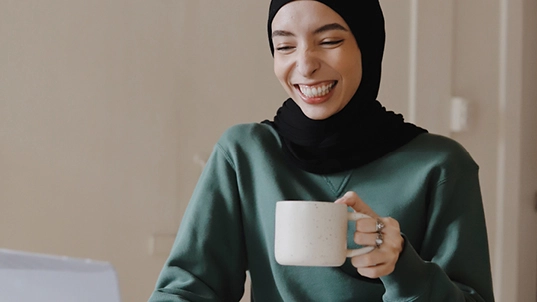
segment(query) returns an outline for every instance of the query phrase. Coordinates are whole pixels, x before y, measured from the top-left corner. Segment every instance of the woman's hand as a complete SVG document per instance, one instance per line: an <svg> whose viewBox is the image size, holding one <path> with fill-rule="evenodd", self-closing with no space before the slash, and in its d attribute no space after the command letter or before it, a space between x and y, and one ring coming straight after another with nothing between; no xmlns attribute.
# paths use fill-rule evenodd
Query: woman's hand
<svg viewBox="0 0 537 302"><path fill-rule="evenodd" d="M380 217L354 192L349 191L342 197L334 202L337 203L343 203L352 208L357 212L369 215L371 218L364 218L356 221L356 231L354 237L354 241L358 244L365 246L377 246L377 248L370 252L365 254L353 257L351 259L352 264L356 267L358 272L365 277L376 278L388 275L394 271L396 263L403 248L404 240L400 233L400 229L398 221L390 217ZM384 225L377 233L377 221ZM377 238L381 238L382 243L377 244Z"/></svg>

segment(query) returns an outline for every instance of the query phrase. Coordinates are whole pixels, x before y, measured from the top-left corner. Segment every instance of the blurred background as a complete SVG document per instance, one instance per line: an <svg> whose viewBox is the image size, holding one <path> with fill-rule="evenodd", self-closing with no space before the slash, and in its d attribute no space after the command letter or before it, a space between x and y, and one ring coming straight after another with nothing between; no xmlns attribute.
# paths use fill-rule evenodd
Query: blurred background
<svg viewBox="0 0 537 302"><path fill-rule="evenodd" d="M0 248L12 249L110 261L117 270L124 302L147 301L166 257L199 174L217 139L232 124L270 120L286 97L273 75L266 31L267 1L211 0L138 0L90 1L70 0L22 1L0 0ZM387 41L380 100L389 109L403 113L407 119L435 132L454 138L467 148L481 168L481 181L488 226L497 301L537 301L537 121L537 2L532 0L458 0L454 1L380 0L386 16Z"/></svg>

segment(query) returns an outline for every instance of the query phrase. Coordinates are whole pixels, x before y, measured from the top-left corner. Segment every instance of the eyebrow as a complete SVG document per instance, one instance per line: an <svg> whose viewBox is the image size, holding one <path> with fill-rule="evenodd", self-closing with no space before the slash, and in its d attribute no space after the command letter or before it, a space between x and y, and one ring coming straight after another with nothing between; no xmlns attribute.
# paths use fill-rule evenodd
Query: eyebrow
<svg viewBox="0 0 537 302"><path fill-rule="evenodd" d="M347 29L338 23L330 23L332 24L327 24L323 26L322 26L314 31L314 34L318 34L323 32L333 30L337 30L348 31Z"/></svg>
<svg viewBox="0 0 537 302"><path fill-rule="evenodd" d="M316 29L313 33L316 34L332 30L337 30L348 31L347 29L338 23L331 23L322 26ZM284 36L282 37L291 36L295 36L292 32L281 30L276 30L272 32L272 37L279 36Z"/></svg>

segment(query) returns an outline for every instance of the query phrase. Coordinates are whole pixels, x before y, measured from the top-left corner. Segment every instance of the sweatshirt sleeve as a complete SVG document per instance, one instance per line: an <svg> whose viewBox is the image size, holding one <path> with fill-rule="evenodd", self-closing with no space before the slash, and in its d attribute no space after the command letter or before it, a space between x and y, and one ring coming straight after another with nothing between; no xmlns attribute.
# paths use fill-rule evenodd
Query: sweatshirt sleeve
<svg viewBox="0 0 537 302"><path fill-rule="evenodd" d="M487 234L478 177L478 166L473 163L459 171L445 175L431 192L428 214L428 224L423 243L418 252L406 238L404 247L393 273L380 279L385 284L386 291L383 297L384 301L447 301L451 302L464 301L483 301L490 302L494 301L492 283Z"/></svg>
<svg viewBox="0 0 537 302"><path fill-rule="evenodd" d="M156 283L156 287L148 302L165 301L169 302L182 301L239 301L243 294L247 266L239 196L237 189L237 179L235 171L224 150L217 144L200 177L184 215L173 247Z"/></svg>

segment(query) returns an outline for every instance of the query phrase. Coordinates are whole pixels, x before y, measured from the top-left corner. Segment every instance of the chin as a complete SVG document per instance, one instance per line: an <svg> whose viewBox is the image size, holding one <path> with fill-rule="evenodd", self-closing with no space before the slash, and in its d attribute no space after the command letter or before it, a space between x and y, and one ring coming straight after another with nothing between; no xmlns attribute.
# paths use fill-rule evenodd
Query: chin
<svg viewBox="0 0 537 302"><path fill-rule="evenodd" d="M333 114L330 114L326 112L318 112L303 110L304 115L306 115L309 119L316 120L323 120L328 118Z"/></svg>

